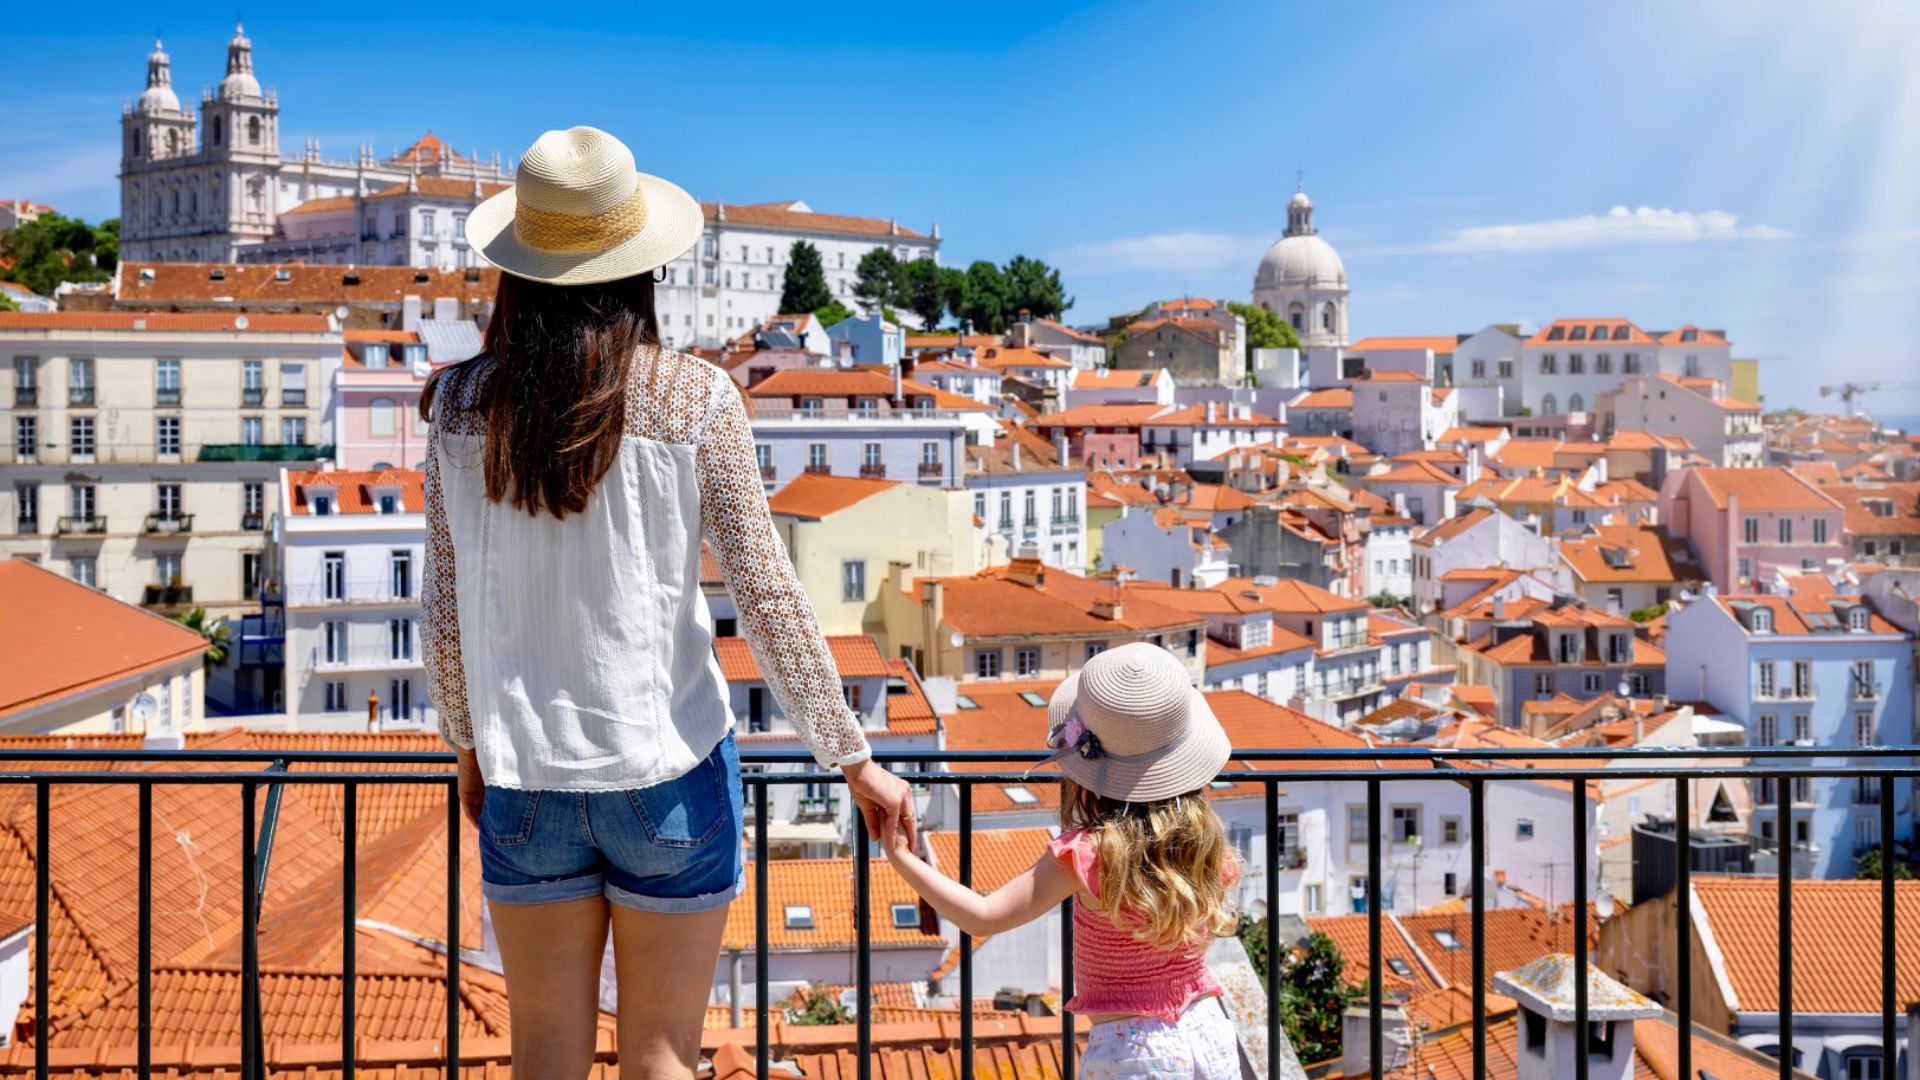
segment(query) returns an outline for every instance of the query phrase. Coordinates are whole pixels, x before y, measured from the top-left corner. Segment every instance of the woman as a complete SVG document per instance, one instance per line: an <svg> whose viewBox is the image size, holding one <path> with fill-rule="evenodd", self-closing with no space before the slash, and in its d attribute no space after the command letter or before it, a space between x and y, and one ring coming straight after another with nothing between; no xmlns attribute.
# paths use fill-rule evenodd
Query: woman
<svg viewBox="0 0 1920 1080"><path fill-rule="evenodd" d="M910 789L873 762L810 605L770 522L745 409L731 378L715 367L659 346L653 272L687 251L701 234L702 210L680 187L637 171L630 150L604 131L582 127L544 134L523 158L514 187L481 203L468 222L469 243L504 272L481 356L436 374L421 401L432 422L425 470L428 529L423 642L444 737L458 750L460 796L480 838L483 883L508 985L516 1076L582 1077L594 1058L600 964L611 929L618 981L618 1047L623 1076L690 1077L727 910L742 883L742 804L725 681L715 661L699 572L703 536L718 559L752 652L783 710L822 767L839 767L875 836L884 819L911 829Z"/></svg>

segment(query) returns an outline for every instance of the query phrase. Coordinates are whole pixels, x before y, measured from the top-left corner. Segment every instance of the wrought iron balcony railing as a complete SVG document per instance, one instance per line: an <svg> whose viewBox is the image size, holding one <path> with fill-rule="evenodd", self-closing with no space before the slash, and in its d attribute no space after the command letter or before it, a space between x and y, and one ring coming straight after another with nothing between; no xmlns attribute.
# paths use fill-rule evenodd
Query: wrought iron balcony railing
<svg viewBox="0 0 1920 1080"><path fill-rule="evenodd" d="M143 587L142 605L150 607L174 607L192 604L194 595L193 586L189 584L150 584Z"/></svg>
<svg viewBox="0 0 1920 1080"><path fill-rule="evenodd" d="M51 1030L52 817L74 811L51 798L57 785L129 785L137 788L137 1008L134 1062L140 1076L152 1071L154 789L178 785L239 787L241 926L240 1076L266 1076L258 929L282 793L287 784L340 788L342 985L355 986L358 930L358 796L362 786L433 785L443 790L446 818L445 941L461 941L461 807L449 753L244 750L219 751L14 749L0 745L0 784L34 787L32 1034ZM1232 756L1249 767L1222 773L1222 779L1263 786L1265 821L1279 820L1282 782L1299 783L1306 768L1314 781L1362 784L1365 792L1367 876L1354 893L1368 920L1367 990L1370 1075L1380 1079L1388 1066L1383 1017L1384 857L1393 844L1383 823L1387 784L1431 781L1437 773L1467 788L1469 805L1472 1044L1473 1075L1488 1076L1486 796L1490 783L1549 780L1566 784L1571 822L1574 1030L1586 1030L1590 1014L1590 875L1598 859L1587 808L1589 785L1626 780L1775 780L1792 777L1894 780L1920 779L1920 746L1807 749L1788 747L1661 747L1630 749L1445 749L1373 746L1320 750L1237 749ZM952 785L958 790L958 880L970 885L974 870L973 793L977 787L1057 782L1057 774L1018 771L1043 755L1025 751L902 751L874 755L915 786ZM1681 827L1673 844L1676 1075L1693 1076L1692 830ZM742 777L752 821L769 821L769 789L776 785L840 784L838 772L818 772L803 752L744 750ZM1896 993L1895 873L1884 873L1880 884L1880 1075L1895 1076L1900 1006ZM1793 859L1777 860L1779 1046L1793 1046ZM753 829L754 999L764 1003L770 985L768 829ZM857 856L852 861L856 1001L873 1001L871 859ZM1268 918L1265 944L1268 1075L1280 1075L1282 1036L1279 919ZM974 1076L975 983L972 935L959 934L959 1076ZM446 949L445 1034L439 1046L451 1076L461 1065L461 949ZM1267 912L1280 910L1280 870L1294 864L1277 828L1268 827L1262 851ZM856 1018L856 1080L873 1080L872 1009L859 1009ZM340 1060L357 1064L356 994L341 994ZM1071 899L1062 903L1060 942L1061 998L1073 995ZM1895 799L1879 802L1879 857L1889 867L1895 858ZM770 1012L754 1009L756 1075L769 1076ZM1059 1077L1073 1080L1076 1049L1073 1015L1062 1013ZM1691 822L1691 784L1675 783L1674 821ZM37 1076L51 1073L50 1044L36 1036L33 1047ZM852 814L855 853L871 850L864 815ZM929 771L952 763L1005 771ZM1389 760L1425 764L1433 768L1380 769ZM1776 825L1785 834L1790 818L1779 808ZM1588 1072L1585 1058L1576 1059L1576 1075Z"/></svg>
<svg viewBox="0 0 1920 1080"><path fill-rule="evenodd" d="M208 443L201 445L198 460L202 462L301 462L322 460L333 457L333 446L324 444L226 444Z"/></svg>
<svg viewBox="0 0 1920 1080"><path fill-rule="evenodd" d="M172 535L192 532L194 514L175 511L156 511L146 515L143 526L143 532L150 534Z"/></svg>
<svg viewBox="0 0 1920 1080"><path fill-rule="evenodd" d="M107 533L107 518L101 515L83 516L61 515L57 520L56 531L63 535L100 535Z"/></svg>

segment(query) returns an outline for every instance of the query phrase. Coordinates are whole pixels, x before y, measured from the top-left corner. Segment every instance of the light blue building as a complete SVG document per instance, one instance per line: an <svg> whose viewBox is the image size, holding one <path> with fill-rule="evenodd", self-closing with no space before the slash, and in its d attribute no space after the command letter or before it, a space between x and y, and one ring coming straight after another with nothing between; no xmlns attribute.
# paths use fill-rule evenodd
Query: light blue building
<svg viewBox="0 0 1920 1080"><path fill-rule="evenodd" d="M1913 645L1911 637L1875 612L1850 583L1807 573L1784 577L1792 591L1756 596L1707 595L1669 615L1667 637L1667 691L1674 700L1705 702L1746 728L1749 744L1831 747L1836 753L1825 763L1872 764L1871 759L1848 759L1848 749L1864 745L1908 744L1914 740ZM1911 850L1915 825L1914 786L1900 781L1884 792L1876 779L1798 777L1782 782L1758 782L1750 831L1756 840L1756 872L1773 873L1778 860L1777 798L1790 799L1790 846L1797 876L1844 880L1855 875L1857 853L1880 845L1879 799L1895 799L1895 841Z"/></svg>
<svg viewBox="0 0 1920 1080"><path fill-rule="evenodd" d="M902 327L888 322L878 314L846 318L828 328L825 335L834 343L835 354L841 361L860 366L879 366L896 367L901 363L905 352L905 333Z"/></svg>

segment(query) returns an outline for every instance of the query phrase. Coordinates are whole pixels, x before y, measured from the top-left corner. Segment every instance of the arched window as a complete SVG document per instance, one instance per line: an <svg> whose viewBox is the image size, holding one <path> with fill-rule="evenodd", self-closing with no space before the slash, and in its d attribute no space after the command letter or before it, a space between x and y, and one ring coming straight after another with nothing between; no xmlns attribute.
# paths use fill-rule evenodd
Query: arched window
<svg viewBox="0 0 1920 1080"><path fill-rule="evenodd" d="M176 129L168 131L167 148L169 156L173 156L177 155L180 149L180 132Z"/></svg>
<svg viewBox="0 0 1920 1080"><path fill-rule="evenodd" d="M189 191L189 213L194 216L197 216L199 211L197 190Z"/></svg>
<svg viewBox="0 0 1920 1080"><path fill-rule="evenodd" d="M219 116L215 116L212 121L211 130L213 144L217 146L222 143L224 127L223 118Z"/></svg>
<svg viewBox="0 0 1920 1080"><path fill-rule="evenodd" d="M132 142L132 153L137 156L142 152L141 149L142 140L140 131L136 128L131 132Z"/></svg>
<svg viewBox="0 0 1920 1080"><path fill-rule="evenodd" d="M1289 320L1293 329L1297 332L1304 331L1304 306L1295 302L1289 309Z"/></svg>
<svg viewBox="0 0 1920 1080"><path fill-rule="evenodd" d="M1323 307L1321 323L1323 331L1332 332L1335 328L1335 316L1336 312L1335 305L1331 302L1327 302Z"/></svg>
<svg viewBox="0 0 1920 1080"><path fill-rule="evenodd" d="M1541 400L1540 413L1544 416L1551 416L1557 414L1557 401L1554 395L1550 393L1543 396Z"/></svg>
<svg viewBox="0 0 1920 1080"><path fill-rule="evenodd" d="M1567 408L1570 413L1584 412L1584 399L1581 394L1575 393L1569 397Z"/></svg>
<svg viewBox="0 0 1920 1080"><path fill-rule="evenodd" d="M369 434L373 436L392 436L395 432L395 408L393 400L385 397L379 397L371 400L369 404Z"/></svg>
<svg viewBox="0 0 1920 1080"><path fill-rule="evenodd" d="M261 137L261 122L258 116L248 117L248 135L249 143L253 145L259 145Z"/></svg>
<svg viewBox="0 0 1920 1080"><path fill-rule="evenodd" d="M172 211L177 216L181 211L181 200L179 191L177 188L172 191Z"/></svg>

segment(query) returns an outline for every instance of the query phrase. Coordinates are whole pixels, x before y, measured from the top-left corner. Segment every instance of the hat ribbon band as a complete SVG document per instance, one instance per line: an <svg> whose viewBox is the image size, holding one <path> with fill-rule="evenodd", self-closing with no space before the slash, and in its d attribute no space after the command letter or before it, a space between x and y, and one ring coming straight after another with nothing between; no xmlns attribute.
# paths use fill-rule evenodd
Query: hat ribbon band
<svg viewBox="0 0 1920 1080"><path fill-rule="evenodd" d="M619 204L599 214L583 216L542 210L518 201L514 211L514 227L517 237L527 246L544 251L563 252L593 251L613 247L637 235L644 227L648 218L648 204L642 189L637 184L632 194Z"/></svg>
<svg viewBox="0 0 1920 1080"><path fill-rule="evenodd" d="M1130 763L1150 760L1165 753L1177 744L1185 733L1184 728L1180 735L1159 746L1146 751L1125 755L1115 754L1102 750L1096 757L1101 763L1103 781L1107 763L1111 762ZM1022 775L1026 775L1043 766L1058 763L1070 756L1079 755L1078 745L1069 744L1031 765Z"/></svg>

